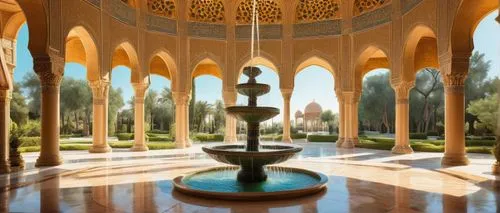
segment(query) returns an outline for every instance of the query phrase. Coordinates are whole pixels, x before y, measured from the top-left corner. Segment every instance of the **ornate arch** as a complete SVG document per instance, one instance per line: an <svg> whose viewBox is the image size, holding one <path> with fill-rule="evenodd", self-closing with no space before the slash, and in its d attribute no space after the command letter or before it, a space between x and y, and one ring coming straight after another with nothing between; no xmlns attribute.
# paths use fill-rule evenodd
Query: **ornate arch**
<svg viewBox="0 0 500 213"><path fill-rule="evenodd" d="M87 72L87 80L92 81L100 80L101 76L99 67L99 52L94 38L85 27L81 26L75 26L67 33L65 45L65 57L66 61L79 63L86 66Z"/></svg>
<svg viewBox="0 0 500 213"><path fill-rule="evenodd" d="M278 62L275 57L274 57L270 54L264 51L260 50L257 54L256 52L255 55L259 55L254 58L254 64L257 65L262 65L268 67L272 69L277 73L279 73L280 69L279 63ZM250 66L251 62L251 57L250 53L246 53L242 58L237 65L238 71L239 69L239 75L240 77L244 67L249 66Z"/></svg>
<svg viewBox="0 0 500 213"><path fill-rule="evenodd" d="M129 67L131 70L131 82L134 83L142 83L146 80L144 79L140 79L141 75L142 76L140 72L141 72L138 59L137 53L134 47L128 42L123 42L118 45L115 48L112 54L112 60L111 69L115 68L117 66L121 65Z"/></svg>
<svg viewBox="0 0 500 213"><path fill-rule="evenodd" d="M429 27L422 24L418 24L412 28L412 29L406 37L406 40L403 51L403 78L411 80L415 77L415 73L419 70L426 67L431 67L438 68L437 43L436 35L433 30Z"/></svg>
<svg viewBox="0 0 500 213"><path fill-rule="evenodd" d="M2 37L5 38L9 39L14 40L16 39L19 31L21 27L25 22L26 24L26 19L23 13L24 12L18 12L10 17L7 21L7 22L3 31L3 33Z"/></svg>
<svg viewBox="0 0 500 213"><path fill-rule="evenodd" d="M174 0L147 0L147 4L149 13L169 18L176 18L177 14L176 13L176 6Z"/></svg>
<svg viewBox="0 0 500 213"><path fill-rule="evenodd" d="M341 2L338 0L317 0L313 1L309 0L299 0L296 7L295 14L295 19L297 23L304 23L320 21L328 20L332 20L341 18L341 14L340 9Z"/></svg>
<svg viewBox="0 0 500 213"><path fill-rule="evenodd" d="M163 49L159 49L152 54L149 59L149 74L157 74L163 76L168 79L171 80L172 84L172 88L175 88L177 82L176 79L177 71L177 67L175 63L175 61L168 52L167 50ZM162 70L153 70L156 68L152 68L156 62L157 63L161 64L159 68ZM162 72L166 72L167 73L162 73Z"/></svg>
<svg viewBox="0 0 500 213"><path fill-rule="evenodd" d="M282 19L282 11L279 4L274 0L258 0L257 4L257 8L259 15L259 23L264 24L277 24L281 23ZM238 4L236 12L236 24L252 24L252 18L253 0L243 0Z"/></svg>
<svg viewBox="0 0 500 213"><path fill-rule="evenodd" d="M374 69L383 68L390 69L390 60L386 51L374 45L370 45L364 49L358 56L356 61L354 65L354 70L355 90L361 90L362 79L365 74Z"/></svg>
<svg viewBox="0 0 500 213"><path fill-rule="evenodd" d="M222 0L191 0L188 13L191 21L201 22L216 23L225 23L225 11L224 4Z"/></svg>

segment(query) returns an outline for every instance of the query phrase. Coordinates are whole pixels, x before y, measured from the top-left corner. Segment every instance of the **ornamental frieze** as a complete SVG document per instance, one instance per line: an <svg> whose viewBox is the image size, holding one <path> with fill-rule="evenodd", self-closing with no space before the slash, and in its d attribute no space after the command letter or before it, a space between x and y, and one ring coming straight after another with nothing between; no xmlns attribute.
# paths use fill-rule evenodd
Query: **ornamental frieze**
<svg viewBox="0 0 500 213"><path fill-rule="evenodd" d="M391 15L392 9L391 5L387 5L387 6L381 8L367 13L365 13L359 16L353 17L353 31L359 31L367 28L371 28L391 21Z"/></svg>
<svg viewBox="0 0 500 213"><path fill-rule="evenodd" d="M225 39L226 37L226 26L222 24L215 24L196 22L189 22L188 25L188 35L191 37L207 38L220 39Z"/></svg>
<svg viewBox="0 0 500 213"><path fill-rule="evenodd" d="M281 39L282 37L282 25L277 24L273 24L271 25L263 25L259 26L259 35L260 39L266 40L267 39L271 40L274 39ZM237 25L236 28L236 39L240 40L244 40L251 39L251 29L252 29L251 25Z"/></svg>
<svg viewBox="0 0 500 213"><path fill-rule="evenodd" d="M415 7L415 6L421 2L423 1L421 0L401 0L401 10L403 14L407 13L409 11Z"/></svg>
<svg viewBox="0 0 500 213"><path fill-rule="evenodd" d="M321 21L317 22L309 23L294 24L293 29L293 36L294 38L298 38L318 36L339 35L341 32L341 24L342 24L341 20L329 20L327 21Z"/></svg>
<svg viewBox="0 0 500 213"><path fill-rule="evenodd" d="M120 0L110 0L110 11L112 16L122 22L131 25L136 25L136 10Z"/></svg>
<svg viewBox="0 0 500 213"><path fill-rule="evenodd" d="M146 17L146 26L148 30L161 32L166 33L172 35L176 35L177 33L177 21L175 20L159 16L153 15L148 14Z"/></svg>

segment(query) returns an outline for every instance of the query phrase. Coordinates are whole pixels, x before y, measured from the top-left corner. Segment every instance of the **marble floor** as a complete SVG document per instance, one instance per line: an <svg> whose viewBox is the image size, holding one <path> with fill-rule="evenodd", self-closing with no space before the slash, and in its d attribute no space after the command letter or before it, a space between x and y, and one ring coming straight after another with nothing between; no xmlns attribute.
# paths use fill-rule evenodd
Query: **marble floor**
<svg viewBox="0 0 500 213"><path fill-rule="evenodd" d="M363 149L348 150L335 148L334 144L319 143L317 144L303 144L304 150L301 154L282 165L297 167L322 172L329 177L328 187L326 191L312 196L289 200L253 202L234 202L196 198L180 194L172 190L171 179L177 176L220 164L209 158L201 150L201 144L184 150L163 150L144 152L133 152L117 149L107 154L90 154L84 151L66 151L62 152L65 163L57 167L39 169L32 167L39 153L30 153L23 155L28 167L24 171L0 176L0 212L201 212L231 212L238 213L283 212L287 213L302 212L444 212L448 213L467 212L500 212L500 177L491 175L491 166L494 160L491 155L469 154L471 164L467 166L443 168L440 164L441 153L417 153L409 155L393 155L386 151Z"/></svg>

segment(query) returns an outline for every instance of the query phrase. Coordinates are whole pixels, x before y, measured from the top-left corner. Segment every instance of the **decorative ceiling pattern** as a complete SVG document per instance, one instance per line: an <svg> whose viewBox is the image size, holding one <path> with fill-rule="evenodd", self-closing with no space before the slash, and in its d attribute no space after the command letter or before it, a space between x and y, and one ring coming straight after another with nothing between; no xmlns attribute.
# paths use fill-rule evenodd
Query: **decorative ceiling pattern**
<svg viewBox="0 0 500 213"><path fill-rule="evenodd" d="M277 24L281 23L282 16L282 12L278 4L273 0L258 0L257 4L257 8L259 16L259 23L264 24ZM236 18L236 24L252 24L252 13L253 5L252 0L245 0L240 3L237 9Z"/></svg>
<svg viewBox="0 0 500 213"><path fill-rule="evenodd" d="M354 3L353 13L355 16L360 15L369 11L371 11L381 7L386 4L390 3L390 0L355 0Z"/></svg>
<svg viewBox="0 0 500 213"><path fill-rule="evenodd" d="M222 0L192 0L189 10L189 16L192 21L202 22L217 23L224 23L225 19L224 14L224 6Z"/></svg>
<svg viewBox="0 0 500 213"><path fill-rule="evenodd" d="M150 13L160 16L166 17L169 18L175 18L176 14L176 10L174 1L172 0L148 0L147 2L148 8Z"/></svg>
<svg viewBox="0 0 500 213"><path fill-rule="evenodd" d="M336 0L318 0L314 1L308 0L299 0L296 10L296 22L301 23L307 23L311 22L328 20L332 20L340 18L340 3Z"/></svg>

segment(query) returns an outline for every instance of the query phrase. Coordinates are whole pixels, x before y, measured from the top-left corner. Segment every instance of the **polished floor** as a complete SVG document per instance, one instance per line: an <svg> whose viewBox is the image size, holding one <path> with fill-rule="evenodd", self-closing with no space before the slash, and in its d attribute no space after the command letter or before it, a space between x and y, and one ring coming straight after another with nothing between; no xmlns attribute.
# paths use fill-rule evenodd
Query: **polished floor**
<svg viewBox="0 0 500 213"><path fill-rule="evenodd" d="M440 164L441 153L417 153L409 155L391 155L390 152L366 149L335 149L334 144L321 143L317 144L303 144L304 150L301 154L282 165L304 168L321 172L329 177L328 188L325 192L312 196L290 200L253 202L233 202L204 199L186 196L172 191L171 178L204 168L221 165L202 153L200 144L185 150L163 150L135 153L117 149L108 154L92 154L82 151L62 151L65 163L58 167L38 169L33 167L38 153L24 154L28 169L22 172L0 176L0 212L198 212L202 213L221 212L247 213L274 212L294 213L305 212L441 212L451 213L468 212L500 212L500 177L496 177L491 174L491 166L494 161L493 156L480 154L468 154L472 164L467 166L442 168Z"/></svg>

